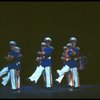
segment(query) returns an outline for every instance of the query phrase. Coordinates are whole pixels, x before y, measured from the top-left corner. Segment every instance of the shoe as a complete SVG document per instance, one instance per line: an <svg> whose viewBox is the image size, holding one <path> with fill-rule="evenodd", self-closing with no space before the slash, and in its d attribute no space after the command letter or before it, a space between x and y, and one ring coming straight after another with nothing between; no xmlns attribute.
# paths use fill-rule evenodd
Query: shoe
<svg viewBox="0 0 100 100"><path fill-rule="evenodd" d="M32 86L37 87L38 86L34 80L31 82L31 84Z"/></svg>
<svg viewBox="0 0 100 100"><path fill-rule="evenodd" d="M17 92L20 93L20 88L19 89L18 87Z"/></svg>
<svg viewBox="0 0 100 100"><path fill-rule="evenodd" d="M31 82L29 78L26 78L27 81L30 85Z"/></svg>
<svg viewBox="0 0 100 100"><path fill-rule="evenodd" d="M15 93L20 93L20 88L18 88L16 89L11 90Z"/></svg>
<svg viewBox="0 0 100 100"><path fill-rule="evenodd" d="M61 84L57 81L54 82L56 86L59 86Z"/></svg>
<svg viewBox="0 0 100 100"><path fill-rule="evenodd" d="M36 84L35 81L31 81L33 82L31 83L35 85Z"/></svg>
<svg viewBox="0 0 100 100"><path fill-rule="evenodd" d="M29 77L25 79L29 80L27 81L30 81L30 78Z"/></svg>
<svg viewBox="0 0 100 100"><path fill-rule="evenodd" d="M66 87L70 88L74 88L74 86L69 85Z"/></svg>
<svg viewBox="0 0 100 100"><path fill-rule="evenodd" d="M69 91L73 91L74 89L74 87L69 85L67 86L68 90Z"/></svg>
<svg viewBox="0 0 100 100"><path fill-rule="evenodd" d="M6 85L4 86L1 82L0 84L0 88L6 87Z"/></svg>
<svg viewBox="0 0 100 100"><path fill-rule="evenodd" d="M20 93L20 90L19 90L16 92Z"/></svg>
<svg viewBox="0 0 100 100"><path fill-rule="evenodd" d="M73 91L74 89L73 88L69 88L68 91Z"/></svg>
<svg viewBox="0 0 100 100"><path fill-rule="evenodd" d="M16 93L17 93L17 89L11 89L11 92Z"/></svg>

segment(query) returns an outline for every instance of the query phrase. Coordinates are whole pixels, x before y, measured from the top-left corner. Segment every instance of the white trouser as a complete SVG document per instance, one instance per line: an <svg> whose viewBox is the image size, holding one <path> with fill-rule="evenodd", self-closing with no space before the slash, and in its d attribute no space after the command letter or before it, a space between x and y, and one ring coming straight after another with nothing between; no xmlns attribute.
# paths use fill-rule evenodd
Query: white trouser
<svg viewBox="0 0 100 100"><path fill-rule="evenodd" d="M43 68L40 64L39 67L38 65L34 73L29 77L30 81L35 81L36 84L41 75L44 69L44 66Z"/></svg>
<svg viewBox="0 0 100 100"><path fill-rule="evenodd" d="M47 88L52 86L52 77L51 72L51 68L52 67L49 66L45 67L44 71L45 69L45 75L46 81L45 79L46 85Z"/></svg>
<svg viewBox="0 0 100 100"><path fill-rule="evenodd" d="M11 87L12 89L16 89L16 85L15 78L15 73L14 69L11 69L10 72L11 83Z"/></svg>
<svg viewBox="0 0 100 100"><path fill-rule="evenodd" d="M64 77L64 75L61 76L56 79L57 82L61 83L61 82Z"/></svg>
<svg viewBox="0 0 100 100"><path fill-rule="evenodd" d="M71 82L73 82L74 82L74 85L74 87L79 87L79 80L78 69L76 68L71 68L72 78L73 76L73 81L70 81L70 82L71 83L69 84L73 84L73 83L72 83Z"/></svg>
<svg viewBox="0 0 100 100"><path fill-rule="evenodd" d="M57 72L59 75L59 77L55 80L58 81L60 84L63 78L64 78L64 74L70 70L69 66L67 65L63 66L64 67L60 70L57 70Z"/></svg>
<svg viewBox="0 0 100 100"><path fill-rule="evenodd" d="M61 70L57 70L57 72L59 75L59 77L63 75L70 70L69 66L67 65L65 65Z"/></svg>
<svg viewBox="0 0 100 100"><path fill-rule="evenodd" d="M9 72L6 74L8 75L2 78L3 81L0 83L5 86L6 86L10 78L10 72Z"/></svg>
<svg viewBox="0 0 100 100"><path fill-rule="evenodd" d="M8 67L7 66L3 68L0 72L0 77L1 77L7 73L8 71Z"/></svg>
<svg viewBox="0 0 100 100"><path fill-rule="evenodd" d="M68 85L72 86L72 79L70 78L69 80L69 77L70 73L67 73L67 77ZM58 83L62 83L61 82L64 77L64 75L63 75L59 77L54 81L57 81Z"/></svg>

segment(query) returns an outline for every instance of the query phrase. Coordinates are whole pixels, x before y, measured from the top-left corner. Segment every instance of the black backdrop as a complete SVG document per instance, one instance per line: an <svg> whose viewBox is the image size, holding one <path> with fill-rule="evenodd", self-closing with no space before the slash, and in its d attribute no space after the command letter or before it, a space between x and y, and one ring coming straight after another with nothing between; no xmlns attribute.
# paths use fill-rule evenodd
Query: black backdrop
<svg viewBox="0 0 100 100"><path fill-rule="evenodd" d="M5 64L6 64L4 58L4 57L8 50L9 46L8 47L8 42L11 40L15 40L19 45L22 49L21 51L23 55L22 59L21 74L21 81L24 86L27 83L26 78L31 75L34 71L36 67L37 64L35 60L36 56L36 52L40 49L40 44L45 36L50 36L52 39L52 45L54 46L53 63L53 74L55 79L56 70L61 67L61 62L60 57L62 52L62 48L68 41L69 37L74 36L78 39L78 46L79 46L81 50L81 54L84 54L88 59L88 63L85 70L79 72L80 76L81 83L90 84L99 84L100 82L99 76L100 68L99 62L100 50L99 46L100 35L99 37L100 31L100 2L70 2L66 1L68 2L0 2L0 47L1 45L0 52L0 69L2 69Z"/></svg>

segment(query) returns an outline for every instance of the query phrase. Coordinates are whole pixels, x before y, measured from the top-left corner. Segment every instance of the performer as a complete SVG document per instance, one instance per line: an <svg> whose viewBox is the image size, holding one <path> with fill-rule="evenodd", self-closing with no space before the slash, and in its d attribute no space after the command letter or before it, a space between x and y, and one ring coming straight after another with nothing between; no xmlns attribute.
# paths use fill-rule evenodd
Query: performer
<svg viewBox="0 0 100 100"><path fill-rule="evenodd" d="M54 49L50 46L51 42L51 38L50 37L46 37L44 40L44 41L46 45L42 50L43 51L39 51L38 53L42 59L41 60L39 64L39 65L35 71L31 76L32 77L27 78L31 81L34 81L36 84L39 78L43 72L44 71L45 76L46 88L51 88L52 87L52 83L51 80L52 82L51 78L52 80L51 75L51 70L52 62L51 57L53 50ZM40 59L39 57L38 59Z"/></svg>
<svg viewBox="0 0 100 100"><path fill-rule="evenodd" d="M20 53L20 48L19 47L15 47L15 52L19 53L18 56L18 60L17 58L18 62L16 64L15 70L16 84L17 89L20 89L20 59L22 56ZM1 84L4 86L6 86L8 82L10 79L10 73L9 70L6 76L2 78L2 80Z"/></svg>
<svg viewBox="0 0 100 100"><path fill-rule="evenodd" d="M41 75L42 75L44 68L41 64L41 62L43 58L43 56L39 54L37 53L42 51L43 51L46 46L45 42L42 42L41 45L41 50L36 53L38 54L38 58L37 56L36 61L38 62L38 66L36 68L35 72L29 77L28 78L29 81L31 81L36 84Z"/></svg>
<svg viewBox="0 0 100 100"><path fill-rule="evenodd" d="M63 61L63 67L68 65L65 64L67 63L66 62L71 59L69 55L68 56L69 49L71 46L70 42L69 44L68 42L67 46L65 46L63 47L64 53L62 53L62 57L61 58ZM57 83L58 84L60 84L63 78L64 78L64 74L62 75L55 80ZM68 77L68 73L70 73L70 70L68 69L67 73L65 74L67 74L67 78L69 78L71 77ZM58 72L60 71L58 70L57 70ZM68 79L67 79L68 81L70 80ZM69 66L67 67L69 68ZM69 85L69 82L68 83Z"/></svg>
<svg viewBox="0 0 100 100"><path fill-rule="evenodd" d="M42 54L46 57L42 60L41 65L45 66L44 67L45 77L46 86L47 88L51 88L53 85L52 71L52 56L54 48L51 46L52 41L50 37L46 37L44 40L44 41L46 44L46 48L44 50L44 54Z"/></svg>
<svg viewBox="0 0 100 100"><path fill-rule="evenodd" d="M15 77L15 69L18 55L15 51L15 45L14 47L12 44L11 49L8 53L8 55L4 58L8 61L9 65L8 63L8 69L10 73L11 84L11 88L12 90L16 90L16 86Z"/></svg>
<svg viewBox="0 0 100 100"><path fill-rule="evenodd" d="M71 42L70 40L71 43L70 44L72 45L68 52L68 56L70 57L70 60L69 60L65 63L66 67L65 65L61 70L57 70L57 72L59 75L59 77L57 78L59 78L67 72L71 71L71 74L69 74L70 79L69 82L70 85L75 87L75 88L79 87L79 79L77 71L78 63L78 61L76 59L79 52L78 48L75 47L76 41L75 39L77 38L71 38ZM74 85L74 83L75 83L75 84Z"/></svg>
<svg viewBox="0 0 100 100"><path fill-rule="evenodd" d="M78 69L79 65L78 60L79 52L80 48L78 47L76 47L77 39L75 37L71 37L69 40L69 41L72 45L71 49L70 50L72 53L71 59L68 65L70 66L71 73L70 76L71 76L70 80L69 80L72 87L77 88L80 86L79 76Z"/></svg>
<svg viewBox="0 0 100 100"><path fill-rule="evenodd" d="M16 88L19 89L20 89L20 66L22 54L20 52L21 48L17 47L14 48L16 49L15 52L17 52L17 58L16 63L15 72L16 84Z"/></svg>
<svg viewBox="0 0 100 100"><path fill-rule="evenodd" d="M0 77L1 77L7 73L8 71L8 65L4 67L0 72ZM12 46L15 47L17 46L15 45L17 45L15 41L10 41L9 44L10 46L10 50ZM6 57L5 58L6 60Z"/></svg>
<svg viewBox="0 0 100 100"><path fill-rule="evenodd" d="M43 58L43 56L39 54L37 55L39 55L36 59L36 60L39 64L40 66L41 61ZM42 52L46 46L46 44L47 43L43 42L41 44L41 50L40 51ZM44 82L45 84L45 74L44 69L42 73Z"/></svg>
<svg viewBox="0 0 100 100"><path fill-rule="evenodd" d="M73 79L72 83L75 89L79 88L80 86L80 80L78 70L83 70L84 69L86 64L87 64L87 57L85 56L80 55L80 51L79 53L80 49L79 47L76 47L77 39L75 37L71 37L69 41L72 45L72 49L76 52L76 55L71 58L75 61L71 63L73 64L71 70L71 71L73 75L72 74L73 78L72 81Z"/></svg>

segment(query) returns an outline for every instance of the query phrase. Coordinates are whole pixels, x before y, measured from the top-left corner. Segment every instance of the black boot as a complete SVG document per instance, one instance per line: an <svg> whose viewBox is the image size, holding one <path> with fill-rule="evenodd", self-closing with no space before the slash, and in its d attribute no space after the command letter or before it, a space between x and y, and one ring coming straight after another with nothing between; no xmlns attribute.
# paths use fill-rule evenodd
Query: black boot
<svg viewBox="0 0 100 100"><path fill-rule="evenodd" d="M55 87L56 85L57 87L61 84L57 81L53 82L55 83Z"/></svg>

